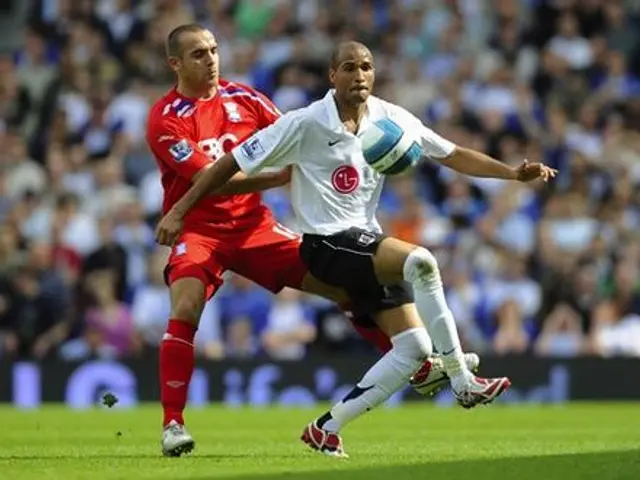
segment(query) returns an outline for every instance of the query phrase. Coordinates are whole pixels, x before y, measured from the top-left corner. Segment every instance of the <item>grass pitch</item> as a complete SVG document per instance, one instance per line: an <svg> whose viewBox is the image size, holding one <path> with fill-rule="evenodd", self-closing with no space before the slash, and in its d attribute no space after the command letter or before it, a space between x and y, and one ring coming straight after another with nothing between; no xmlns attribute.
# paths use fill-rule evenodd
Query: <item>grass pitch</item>
<svg viewBox="0 0 640 480"><path fill-rule="evenodd" d="M72 411L59 407L49 407L36 411L16 411L6 407L0 408L0 478L8 480L35 479L116 479L139 480L272 479L339 480L407 479L540 480L640 480L640 404L608 404L571 404L567 406L514 407L497 405L470 410L437 408L427 404L415 404L395 409L381 409L363 417L344 430L345 448L352 458L345 460L330 458L310 451L297 439L306 423L324 410L248 409L227 409L219 407L190 411L186 419L197 444L195 453L183 458L162 458L159 451L159 406L145 406L132 410L108 410Z"/></svg>

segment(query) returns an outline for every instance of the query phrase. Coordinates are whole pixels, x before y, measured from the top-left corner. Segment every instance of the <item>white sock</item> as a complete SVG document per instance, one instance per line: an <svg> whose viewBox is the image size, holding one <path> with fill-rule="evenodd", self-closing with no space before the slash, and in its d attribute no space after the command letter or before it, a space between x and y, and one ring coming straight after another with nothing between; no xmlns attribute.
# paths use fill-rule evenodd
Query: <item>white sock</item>
<svg viewBox="0 0 640 480"><path fill-rule="evenodd" d="M391 338L392 349L368 370L353 390L338 403L333 406L330 411L318 419L318 427L331 432L337 432L348 423L362 414L381 404L393 394L407 384L410 378L432 352L431 341L426 330L420 327L407 330Z"/></svg>
<svg viewBox="0 0 640 480"><path fill-rule="evenodd" d="M435 257L427 250L423 248L416 248L406 259L403 271L405 280L412 284L416 306L419 314L425 324L442 359L453 388L457 391L462 390L468 383L472 375L466 366L454 318L446 302L442 281Z"/></svg>

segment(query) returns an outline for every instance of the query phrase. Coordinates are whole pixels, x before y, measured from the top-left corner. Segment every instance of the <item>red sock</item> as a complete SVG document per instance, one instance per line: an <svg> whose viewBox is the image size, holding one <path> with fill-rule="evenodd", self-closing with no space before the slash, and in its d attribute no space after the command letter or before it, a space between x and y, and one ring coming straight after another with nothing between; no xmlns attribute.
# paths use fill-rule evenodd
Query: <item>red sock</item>
<svg viewBox="0 0 640 480"><path fill-rule="evenodd" d="M164 413L163 427L173 420L184 425L183 413L187 400L188 388L194 368L194 349L193 340L197 328L188 322L175 319L169 319L167 330L160 347L160 379L161 401Z"/></svg>
<svg viewBox="0 0 640 480"><path fill-rule="evenodd" d="M391 350L392 346L391 342L388 336L381 330L377 326L373 326L369 328L361 326L352 321L352 325L356 330L363 338L377 347L382 353L386 353Z"/></svg>
<svg viewBox="0 0 640 480"><path fill-rule="evenodd" d="M351 306L348 304L344 304L340 306L346 316L350 321L355 330L366 340L371 343L383 353L386 353L391 350L392 346L389 337L376 326L374 324L369 328L360 326L359 324L354 321L354 316L351 310Z"/></svg>

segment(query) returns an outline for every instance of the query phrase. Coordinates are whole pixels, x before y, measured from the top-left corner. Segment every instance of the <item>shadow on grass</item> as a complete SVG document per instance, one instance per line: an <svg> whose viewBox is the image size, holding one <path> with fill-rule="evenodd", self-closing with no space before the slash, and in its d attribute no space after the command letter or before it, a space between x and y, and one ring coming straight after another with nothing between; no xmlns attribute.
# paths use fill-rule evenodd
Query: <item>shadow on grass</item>
<svg viewBox="0 0 640 480"><path fill-rule="evenodd" d="M509 480L640 480L640 450L619 451L542 456L442 462L423 462L410 465L359 467L349 468L350 461L327 458L327 461L342 462L324 469L302 471L261 474L245 474L224 478L238 480L274 480L278 479L297 480L318 480L322 479L341 480L373 480L377 479L394 480L440 479ZM190 480L209 480L217 477L197 477Z"/></svg>
<svg viewBox="0 0 640 480"><path fill-rule="evenodd" d="M294 454L282 455L268 455L268 457L259 457L255 454L251 453L246 454L238 453L228 453L212 454L210 453L184 456L179 459L175 458L167 458L162 456L158 453L148 454L141 454L134 451L129 453L81 453L59 454L49 455L45 453L38 455L4 455L0 454L0 463L9 461L14 462L81 460L103 460L107 459L122 460L126 459L149 460L172 462L180 461L185 462L196 462L203 459L210 460L249 459L254 460L258 458L274 460L290 460L298 455ZM0 479L4 478L0 474Z"/></svg>

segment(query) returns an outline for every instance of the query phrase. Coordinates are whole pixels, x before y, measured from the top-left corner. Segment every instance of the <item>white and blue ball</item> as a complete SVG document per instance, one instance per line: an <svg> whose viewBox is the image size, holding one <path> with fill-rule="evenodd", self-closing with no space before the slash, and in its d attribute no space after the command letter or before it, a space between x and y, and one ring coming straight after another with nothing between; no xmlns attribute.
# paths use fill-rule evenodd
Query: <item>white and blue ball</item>
<svg viewBox="0 0 640 480"><path fill-rule="evenodd" d="M418 140L389 117L385 117L374 122L370 125L359 135L365 160L376 171L384 175L398 175L404 173L414 167L423 155L423 150Z"/></svg>

